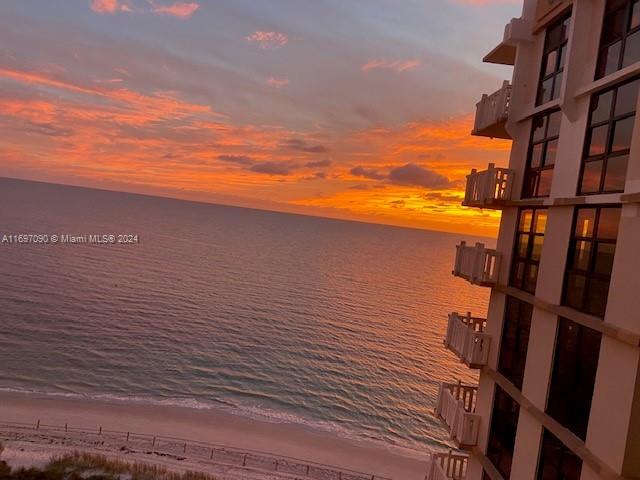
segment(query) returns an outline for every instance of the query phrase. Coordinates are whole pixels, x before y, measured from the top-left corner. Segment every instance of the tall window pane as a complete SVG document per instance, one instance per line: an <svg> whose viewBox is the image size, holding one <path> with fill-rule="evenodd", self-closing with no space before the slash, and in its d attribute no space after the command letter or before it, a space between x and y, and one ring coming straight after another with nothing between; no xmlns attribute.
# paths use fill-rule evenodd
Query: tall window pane
<svg viewBox="0 0 640 480"><path fill-rule="evenodd" d="M546 412L584 441L586 437L600 348L601 333L564 318L560 318L558 327L551 383Z"/></svg>
<svg viewBox="0 0 640 480"><path fill-rule="evenodd" d="M536 105L540 105L559 97L562 81L568 38L568 31L570 23L570 13L547 28L542 62L540 79L537 94Z"/></svg>
<svg viewBox="0 0 640 480"><path fill-rule="evenodd" d="M596 75L596 79L601 78L640 60L640 0L608 0L603 21Z"/></svg>
<svg viewBox="0 0 640 480"><path fill-rule="evenodd" d="M583 207L576 209L574 229L570 243L567 262L563 300L563 304L592 315L604 317L615 252L621 207L610 207Z"/></svg>
<svg viewBox="0 0 640 480"><path fill-rule="evenodd" d="M509 395L496 385L495 390L494 403L491 421L487 450L487 456L494 465L500 474L506 479L510 478L512 460L515 442L519 412L519 404L512 399Z"/></svg>
<svg viewBox="0 0 640 480"><path fill-rule="evenodd" d="M533 308L531 304L519 300L513 297L507 296L505 316L500 347L500 353L498 367L498 371L520 389L522 388L528 349L529 338Z"/></svg>
<svg viewBox="0 0 640 480"><path fill-rule="evenodd" d="M556 155L561 117L561 113L558 109L535 116L532 121L532 128L525 174L525 179L522 198L544 197L549 195L554 166L556 162Z"/></svg>
<svg viewBox="0 0 640 480"><path fill-rule="evenodd" d="M552 434L548 430L544 429L542 440L537 473L537 480L579 480L581 475L582 461L568 448L558 439Z"/></svg>
<svg viewBox="0 0 640 480"><path fill-rule="evenodd" d="M585 140L584 156L578 193L582 195L593 194L623 192L625 185L628 159L635 121L635 112L640 79L636 79L593 95L591 103L589 120Z"/></svg>
<svg viewBox="0 0 640 480"><path fill-rule="evenodd" d="M519 219L510 280L510 285L522 289L534 294L537 282L537 276L544 238L547 217L547 213L546 209L522 209L519 213Z"/></svg>

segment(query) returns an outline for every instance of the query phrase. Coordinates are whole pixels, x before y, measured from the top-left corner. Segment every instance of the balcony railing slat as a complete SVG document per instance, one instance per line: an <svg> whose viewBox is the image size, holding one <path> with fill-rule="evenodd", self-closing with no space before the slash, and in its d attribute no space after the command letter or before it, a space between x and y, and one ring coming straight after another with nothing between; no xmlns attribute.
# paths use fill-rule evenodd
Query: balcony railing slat
<svg viewBox="0 0 640 480"><path fill-rule="evenodd" d="M491 162L486 170L480 171L473 169L467 177L467 180L463 205L472 207L485 208L501 208L505 203L511 199L515 173L513 169L497 167Z"/></svg>
<svg viewBox="0 0 640 480"><path fill-rule="evenodd" d="M477 444L478 435L481 417L475 413L476 404L477 386L464 385L459 382L457 384L445 383L441 385L435 410L436 416L440 418L449 429L451 437L457 444L463 448L469 447Z"/></svg>
<svg viewBox="0 0 640 480"><path fill-rule="evenodd" d="M507 139L511 138L505 127L508 118L512 88L508 81L504 81L502 87L498 90L490 95L484 94L481 99L477 104L474 126L472 133L474 135Z"/></svg>
<svg viewBox="0 0 640 480"><path fill-rule="evenodd" d="M453 275L463 278L474 284L485 286L494 286L498 281L501 255L496 249L486 249L483 243L476 243L475 246L468 246L464 240L461 244L456 246L456 255L454 264Z"/></svg>
<svg viewBox="0 0 640 480"><path fill-rule="evenodd" d="M446 453L433 453L431 456L431 464L425 480L463 480L466 476L468 457L467 455L453 453L451 450Z"/></svg>

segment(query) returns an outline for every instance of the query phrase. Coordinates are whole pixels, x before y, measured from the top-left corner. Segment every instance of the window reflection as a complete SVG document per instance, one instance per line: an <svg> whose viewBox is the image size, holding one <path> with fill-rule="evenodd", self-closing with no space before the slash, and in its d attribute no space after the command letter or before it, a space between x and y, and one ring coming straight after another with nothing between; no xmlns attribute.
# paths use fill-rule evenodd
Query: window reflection
<svg viewBox="0 0 640 480"><path fill-rule="evenodd" d="M621 85L617 85L606 91L593 95L591 102L589 125L586 136L585 157L583 162L578 194L614 193L624 191L629 151L630 151L635 121L635 111L640 83L640 79L635 79Z"/></svg>
<svg viewBox="0 0 640 480"><path fill-rule="evenodd" d="M553 362L553 369L546 411L553 418L580 438L585 441L590 413L600 349L602 333L564 318L559 318L557 332L557 337Z"/></svg>
<svg viewBox="0 0 640 480"><path fill-rule="evenodd" d="M601 78L640 60L640 9L638 1L624 0L607 0L603 21L596 74L596 79Z"/></svg>
<svg viewBox="0 0 640 480"><path fill-rule="evenodd" d="M508 296L506 303L505 316L501 339L499 360L498 365L498 371L502 374L512 383L518 388L522 389L529 340L529 336L533 309L532 305L512 297Z"/></svg>
<svg viewBox="0 0 640 480"><path fill-rule="evenodd" d="M547 28L539 83L536 104L539 105L558 98L561 90L563 73L566 54L566 49L568 37L568 30L570 22L570 14Z"/></svg>
<svg viewBox="0 0 640 480"><path fill-rule="evenodd" d="M620 219L621 207L608 207L600 207L578 208L575 215L575 225L569 248L563 300L563 304L592 315L604 318L610 281L612 273L614 257Z"/></svg>
<svg viewBox="0 0 640 480"><path fill-rule="evenodd" d="M522 198L543 197L550 195L553 174L553 169L556 162L560 125L562 114L558 109L550 112L545 112L532 119L532 130L525 174L525 180L522 194Z"/></svg>
<svg viewBox="0 0 640 480"><path fill-rule="evenodd" d="M545 230L547 219L547 213L546 209L523 209L519 212L518 231L516 237L510 282L511 285L534 294L536 286L539 264L542 252Z"/></svg>
<svg viewBox="0 0 640 480"><path fill-rule="evenodd" d="M544 428L537 473L537 480L579 480L581 475L582 461L559 440L552 434Z"/></svg>
<svg viewBox="0 0 640 480"><path fill-rule="evenodd" d="M518 421L519 415L519 404L515 401L505 392L500 387L496 385L495 390L493 410L491 417L491 422L487 450L487 456L503 478L509 478L511 473L511 467Z"/></svg>

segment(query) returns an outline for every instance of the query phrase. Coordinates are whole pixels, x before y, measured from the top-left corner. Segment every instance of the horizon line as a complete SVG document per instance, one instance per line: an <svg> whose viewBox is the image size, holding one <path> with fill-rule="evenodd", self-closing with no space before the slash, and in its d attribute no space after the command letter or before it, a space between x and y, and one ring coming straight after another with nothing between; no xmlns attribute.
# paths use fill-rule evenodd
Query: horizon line
<svg viewBox="0 0 640 480"><path fill-rule="evenodd" d="M334 221L338 221L388 227L418 231L422 231L452 235L460 235L460 233L443 230L432 229L402 225L398 225L389 223L350 219L305 213L277 210L224 203L220 203L201 200L194 200L165 195L134 192L126 190L118 190L73 184L61 183L24 178L0 176L0 180L10 180L22 182L27 182L66 187L99 191L113 193L120 193L144 197L163 199L196 204L235 208L288 215L293 215ZM485 238L495 240L495 237L477 234L471 234L470 237Z"/></svg>

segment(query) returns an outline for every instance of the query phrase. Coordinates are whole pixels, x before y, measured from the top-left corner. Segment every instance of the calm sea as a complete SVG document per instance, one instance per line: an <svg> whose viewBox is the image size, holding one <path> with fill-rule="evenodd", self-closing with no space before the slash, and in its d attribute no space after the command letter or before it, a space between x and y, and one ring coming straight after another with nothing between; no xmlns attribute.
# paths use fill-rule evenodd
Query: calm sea
<svg viewBox="0 0 640 480"><path fill-rule="evenodd" d="M366 438L421 451L442 444L447 435L431 415L439 381L473 380L473 374L441 346L448 312L455 310L485 313L489 292L450 276L458 235L335 220L24 181L0 179L0 235L14 233L71 234L138 234L138 245L0 245L0 385L2 389L217 409L271 421L300 423L348 437Z"/></svg>

